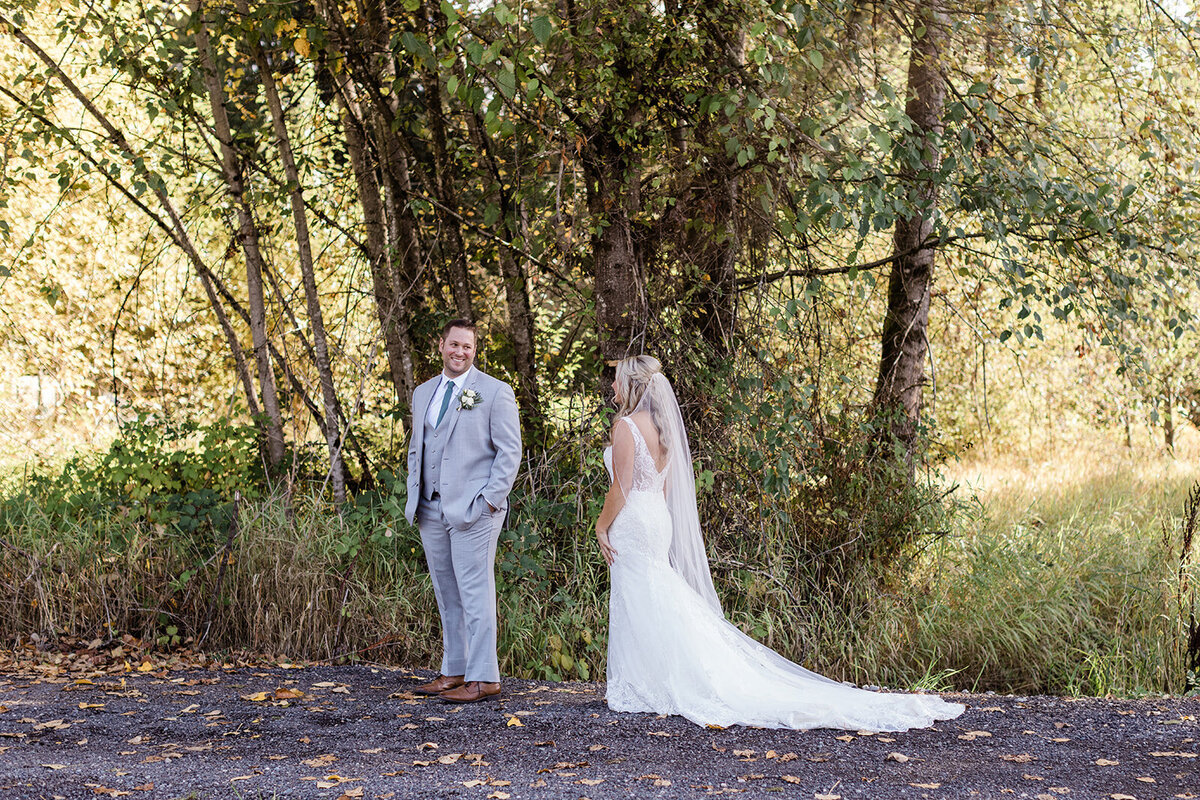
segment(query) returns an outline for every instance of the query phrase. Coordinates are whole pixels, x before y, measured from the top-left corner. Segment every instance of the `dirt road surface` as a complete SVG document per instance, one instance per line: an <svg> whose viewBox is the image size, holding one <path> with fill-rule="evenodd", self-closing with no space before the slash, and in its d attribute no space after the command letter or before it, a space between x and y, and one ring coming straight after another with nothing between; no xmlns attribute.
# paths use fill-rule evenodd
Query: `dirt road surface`
<svg viewBox="0 0 1200 800"><path fill-rule="evenodd" d="M747 798L930 798L1035 798L1039 800L1199 798L1200 698L1114 700L956 694L969 710L956 720L901 734L820 730L705 729L680 718L611 713L605 705L602 684L505 681L501 701L460 707L414 696L408 690L432 674L362 666L275 668L208 668L87 677L0 673L0 799L158 798L196 800L235 798L305 798L397 800L444 797L471 800L742 797Z"/></svg>

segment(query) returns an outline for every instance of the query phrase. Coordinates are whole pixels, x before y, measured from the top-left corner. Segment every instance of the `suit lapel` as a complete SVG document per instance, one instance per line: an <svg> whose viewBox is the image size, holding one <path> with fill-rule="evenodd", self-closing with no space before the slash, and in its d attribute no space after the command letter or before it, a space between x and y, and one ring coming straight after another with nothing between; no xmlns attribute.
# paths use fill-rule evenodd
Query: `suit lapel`
<svg viewBox="0 0 1200 800"><path fill-rule="evenodd" d="M453 402L448 412L450 418L447 422L446 436L448 441L453 431L462 412L459 403ZM472 370L470 378L467 385L463 386L462 392L474 389L479 379L480 371L476 368Z"/></svg>

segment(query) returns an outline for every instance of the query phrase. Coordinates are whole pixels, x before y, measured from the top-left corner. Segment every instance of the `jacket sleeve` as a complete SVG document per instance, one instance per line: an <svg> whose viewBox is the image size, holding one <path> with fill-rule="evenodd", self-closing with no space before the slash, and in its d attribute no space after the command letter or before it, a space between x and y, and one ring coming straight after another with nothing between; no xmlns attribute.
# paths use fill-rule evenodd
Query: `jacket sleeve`
<svg viewBox="0 0 1200 800"><path fill-rule="evenodd" d="M519 413L513 389L502 381L491 409L490 421L490 436L497 453L491 467L488 482L482 493L485 500L496 509L504 509L507 505L507 499L514 485L520 463L522 450Z"/></svg>

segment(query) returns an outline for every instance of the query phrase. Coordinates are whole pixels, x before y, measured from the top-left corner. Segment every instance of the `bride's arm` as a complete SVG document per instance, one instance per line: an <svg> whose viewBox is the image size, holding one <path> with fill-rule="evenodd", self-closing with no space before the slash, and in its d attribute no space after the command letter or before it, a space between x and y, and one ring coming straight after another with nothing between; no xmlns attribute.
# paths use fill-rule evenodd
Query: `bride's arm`
<svg viewBox="0 0 1200 800"><path fill-rule="evenodd" d="M627 424L618 420L613 429L612 444L613 479L606 495L604 505L596 523L596 535L606 563L611 566L618 551L612 548L608 538L608 528L625 505L625 487L631 486L634 456L634 444L632 435Z"/></svg>

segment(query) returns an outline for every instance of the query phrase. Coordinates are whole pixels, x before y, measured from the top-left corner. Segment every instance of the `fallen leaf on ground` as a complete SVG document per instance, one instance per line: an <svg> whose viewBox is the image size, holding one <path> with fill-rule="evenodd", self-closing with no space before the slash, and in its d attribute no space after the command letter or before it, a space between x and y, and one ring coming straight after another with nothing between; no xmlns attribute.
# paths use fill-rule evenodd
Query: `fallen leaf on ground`
<svg viewBox="0 0 1200 800"><path fill-rule="evenodd" d="M884 760L895 761L902 764L911 760L909 756L896 752L890 752Z"/></svg>
<svg viewBox="0 0 1200 800"><path fill-rule="evenodd" d="M837 740L845 742L850 742L854 741L855 737L849 734L835 737Z"/></svg>
<svg viewBox="0 0 1200 800"><path fill-rule="evenodd" d="M837 794L815 793L814 796L814 800L842 800L842 796Z"/></svg>
<svg viewBox="0 0 1200 800"><path fill-rule="evenodd" d="M34 725L34 731L47 730L45 729L60 730L65 729L70 727L70 724L65 722L63 719L57 719L42 723Z"/></svg>
<svg viewBox="0 0 1200 800"><path fill-rule="evenodd" d="M515 716L510 716L506 724L509 727L521 727L524 725L519 718Z"/></svg>
<svg viewBox="0 0 1200 800"><path fill-rule="evenodd" d="M1197 753L1191 753L1172 751L1156 751L1149 754L1153 757L1169 757L1192 758L1197 758Z"/></svg>
<svg viewBox="0 0 1200 800"><path fill-rule="evenodd" d="M601 778L597 779L580 779L577 783L589 786L594 786L599 784L605 782L605 779Z"/></svg>
<svg viewBox="0 0 1200 800"><path fill-rule="evenodd" d="M910 783L908 785L916 788L931 789L937 789L941 787L941 783Z"/></svg>
<svg viewBox="0 0 1200 800"><path fill-rule="evenodd" d="M487 797L490 800L508 800L511 796L510 794L502 791L497 791L489 794Z"/></svg>
<svg viewBox="0 0 1200 800"><path fill-rule="evenodd" d="M1149 783L1155 783L1156 781L1154 778L1146 776L1147 777L1137 777L1136 780L1140 782Z"/></svg>
<svg viewBox="0 0 1200 800"><path fill-rule="evenodd" d="M1023 754L1012 755L1006 754L1000 756L1000 759L1005 761L1019 763L1028 763L1037 760L1036 756L1034 756L1028 753L1021 753Z"/></svg>
<svg viewBox="0 0 1200 800"><path fill-rule="evenodd" d="M1107 796L1113 800L1137 800L1135 796L1119 793L1114 793Z"/></svg>
<svg viewBox="0 0 1200 800"><path fill-rule="evenodd" d="M1112 760L1103 758L1098 758L1093 763L1098 766L1114 766L1119 765L1120 762L1116 760Z"/></svg>
<svg viewBox="0 0 1200 800"><path fill-rule="evenodd" d="M67 768L68 765L58 764L51 764L47 763L45 764L41 764L42 767L53 770L58 770Z"/></svg>
<svg viewBox="0 0 1200 800"><path fill-rule="evenodd" d="M961 740L972 741L978 738L989 738L993 736L989 731L973 730L957 736Z"/></svg>
<svg viewBox="0 0 1200 800"><path fill-rule="evenodd" d="M799 784L803 782L802 778L792 775L781 775L780 778L785 782L793 784Z"/></svg>
<svg viewBox="0 0 1200 800"><path fill-rule="evenodd" d="M347 790L336 799L339 800L353 800L364 797L364 789L361 787L355 787Z"/></svg>
<svg viewBox="0 0 1200 800"><path fill-rule="evenodd" d="M303 760L301 763L307 766L316 767L322 767L327 766L337 760L337 756L334 754L323 754L310 759Z"/></svg>

